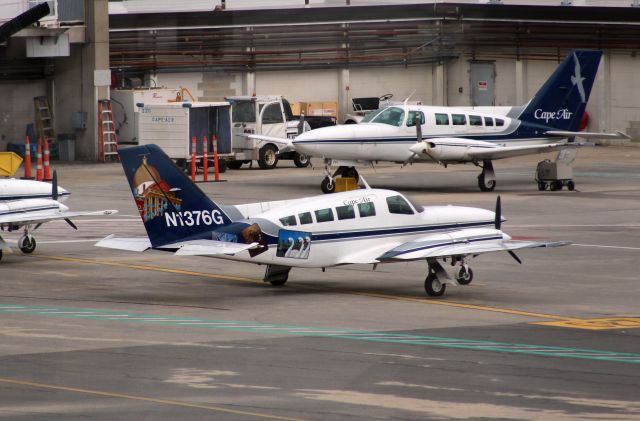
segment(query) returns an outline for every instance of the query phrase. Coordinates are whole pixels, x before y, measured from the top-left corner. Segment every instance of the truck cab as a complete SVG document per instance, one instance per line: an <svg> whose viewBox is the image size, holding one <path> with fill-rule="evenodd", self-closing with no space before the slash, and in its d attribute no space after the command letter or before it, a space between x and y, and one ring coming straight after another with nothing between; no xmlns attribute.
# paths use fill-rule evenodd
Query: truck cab
<svg viewBox="0 0 640 421"><path fill-rule="evenodd" d="M280 138L293 138L301 132L309 129L307 123L301 131L299 127L300 121L294 118L289 102L281 96L253 96L233 96L225 98L232 105L232 131L235 160L228 162L229 168L238 169L244 164L256 160L261 169L270 169L275 168L279 159L292 159L297 167L305 167L309 165L309 158L296 152L281 150L282 146L271 142L248 138L247 135L254 134Z"/></svg>

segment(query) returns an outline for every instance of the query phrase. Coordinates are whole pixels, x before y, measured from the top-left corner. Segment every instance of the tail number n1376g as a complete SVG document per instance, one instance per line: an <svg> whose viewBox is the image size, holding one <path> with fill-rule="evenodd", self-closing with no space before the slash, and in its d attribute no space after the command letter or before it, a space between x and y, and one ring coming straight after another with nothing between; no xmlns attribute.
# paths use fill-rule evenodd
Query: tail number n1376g
<svg viewBox="0 0 640 421"><path fill-rule="evenodd" d="M201 210L203 211L195 210L197 211L166 212L165 215L166 227L188 226L213 225L219 225L224 223L222 215L219 210Z"/></svg>

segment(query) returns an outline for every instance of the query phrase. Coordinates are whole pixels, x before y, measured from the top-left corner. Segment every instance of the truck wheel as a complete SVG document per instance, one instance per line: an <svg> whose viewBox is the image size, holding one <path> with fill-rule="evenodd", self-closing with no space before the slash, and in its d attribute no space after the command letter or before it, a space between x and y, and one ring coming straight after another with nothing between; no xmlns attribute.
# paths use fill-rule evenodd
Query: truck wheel
<svg viewBox="0 0 640 421"><path fill-rule="evenodd" d="M308 156L306 155L295 152L293 160L295 165L299 168L303 168L309 166L310 164L310 160Z"/></svg>
<svg viewBox="0 0 640 421"><path fill-rule="evenodd" d="M225 173L228 167L228 161L224 159L220 159L218 162L218 172L221 173Z"/></svg>
<svg viewBox="0 0 640 421"><path fill-rule="evenodd" d="M268 144L261 148L259 152L259 157L258 162L260 169L272 169L276 167L278 160L277 154L278 150L274 145Z"/></svg>
<svg viewBox="0 0 640 421"><path fill-rule="evenodd" d="M234 160L230 161L228 161L227 164L228 168L235 170L240 169L244 163L244 161Z"/></svg>

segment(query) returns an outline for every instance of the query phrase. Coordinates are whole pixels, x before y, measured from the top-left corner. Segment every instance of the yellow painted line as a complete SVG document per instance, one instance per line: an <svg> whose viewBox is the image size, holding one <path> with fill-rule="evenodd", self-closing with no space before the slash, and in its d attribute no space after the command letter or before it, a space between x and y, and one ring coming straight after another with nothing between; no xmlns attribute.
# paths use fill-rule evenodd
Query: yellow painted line
<svg viewBox="0 0 640 421"><path fill-rule="evenodd" d="M615 318L586 319L546 322L537 322L532 324L550 326L572 328L578 329L595 330L629 329L640 328L640 317L619 317Z"/></svg>
<svg viewBox="0 0 640 421"><path fill-rule="evenodd" d="M340 290L328 287L317 287L317 289L322 289L340 292L349 294L383 299L404 301L430 305L436 305L507 314L544 319L570 321L580 321L582 319L556 315L487 306L459 303L443 300L438 300L423 298L419 298L378 293L344 290ZM263 284L263 280L243 277L184 270L153 266L129 264L125 263L110 261L58 256L32 255L31 256L45 259L70 262L110 266L167 273L177 274L215 279L222 279L243 282Z"/></svg>
<svg viewBox="0 0 640 421"><path fill-rule="evenodd" d="M292 418L255 412L244 411L225 408L217 406L196 404L171 400L166 400L147 397L108 392L101 391L38 383L7 378L0 378L0 383L11 384L44 389L64 391L96 396L140 401L187 408L200 409L216 412L220 412L266 419L293 421L305 421L298 418Z"/></svg>

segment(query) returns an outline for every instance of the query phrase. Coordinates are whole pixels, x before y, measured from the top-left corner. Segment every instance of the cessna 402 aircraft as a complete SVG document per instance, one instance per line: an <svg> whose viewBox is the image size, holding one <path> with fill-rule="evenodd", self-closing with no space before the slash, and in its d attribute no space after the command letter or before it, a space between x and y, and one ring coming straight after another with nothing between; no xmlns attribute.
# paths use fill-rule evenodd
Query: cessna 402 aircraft
<svg viewBox="0 0 640 421"><path fill-rule="evenodd" d="M629 138L620 132L615 134L578 132L602 55L601 51L575 50L568 55L542 87L526 105L511 107L485 107L463 108L412 105L392 106L368 114L360 124L326 127L302 133L293 140L279 139L300 153L325 159L326 176L320 186L325 193L334 192L336 176L359 178L354 166L367 165L380 161L388 161L406 164L414 162L435 162L443 165L469 163L483 168L477 180L481 191L491 191L497 186L492 161L499 159L554 151L584 145L573 141L575 137L590 138ZM331 167L336 165L340 167L333 174Z"/></svg>
<svg viewBox="0 0 640 421"><path fill-rule="evenodd" d="M77 229L71 218L94 215L109 215L119 212L115 210L70 212L67 206L61 203L71 194L65 189L57 186L57 174L54 170L51 184L32 180L6 179L0 179L0 230L14 231L23 228L25 232L18 242L19 249L24 253L32 253L36 247L36 241L32 233L44 223L55 220L64 219L72 228ZM11 248L0 235L0 260L4 251L11 252Z"/></svg>
<svg viewBox="0 0 640 421"><path fill-rule="evenodd" d="M441 296L447 284L466 285L473 280L473 272L469 265L470 258L487 252L506 251L520 262L513 249L561 246L568 242L515 241L501 230L502 219L499 199L494 212L478 208L450 206L417 206L397 192L370 188L321 196L292 200L225 206L213 202L177 168L156 144L118 150L120 158L148 236L143 238L117 238L110 236L98 242L96 246L141 252L150 248L173 252L178 255L206 255L219 258L267 265L264 280L274 285L284 285L292 267L319 268L349 264L374 264L425 259L428 265L425 287L428 296ZM443 267L444 260L456 268L451 278Z"/></svg>

